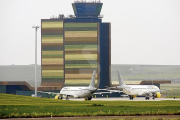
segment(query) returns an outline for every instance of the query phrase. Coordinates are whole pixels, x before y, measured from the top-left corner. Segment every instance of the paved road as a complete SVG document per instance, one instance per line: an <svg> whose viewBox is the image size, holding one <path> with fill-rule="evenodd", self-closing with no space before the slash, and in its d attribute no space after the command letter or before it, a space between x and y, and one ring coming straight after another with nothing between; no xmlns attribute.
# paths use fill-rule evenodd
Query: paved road
<svg viewBox="0 0 180 120"><path fill-rule="evenodd" d="M127 97L117 97L115 98L92 98L92 101L156 101L169 100L180 100L180 98L175 98L177 99L171 98L155 98L155 100L153 100L151 97L150 100L145 100L145 98L143 97L137 97L132 100L128 100L130 99ZM72 100L77 100L81 101L85 99L69 99Z"/></svg>

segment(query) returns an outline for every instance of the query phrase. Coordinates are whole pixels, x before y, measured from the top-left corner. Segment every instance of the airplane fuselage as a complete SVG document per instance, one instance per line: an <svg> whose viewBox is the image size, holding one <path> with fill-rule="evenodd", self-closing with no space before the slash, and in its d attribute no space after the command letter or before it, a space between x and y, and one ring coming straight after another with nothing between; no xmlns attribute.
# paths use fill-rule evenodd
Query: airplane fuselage
<svg viewBox="0 0 180 120"><path fill-rule="evenodd" d="M160 89L156 86L152 85L127 85L123 88L123 92L127 94L128 95L144 95L144 93L152 92L152 93L159 90Z"/></svg>
<svg viewBox="0 0 180 120"><path fill-rule="evenodd" d="M89 87L65 87L61 89L60 94L67 95L71 96L69 97L80 98L86 98L93 95L93 93L97 90L91 90L90 92Z"/></svg>

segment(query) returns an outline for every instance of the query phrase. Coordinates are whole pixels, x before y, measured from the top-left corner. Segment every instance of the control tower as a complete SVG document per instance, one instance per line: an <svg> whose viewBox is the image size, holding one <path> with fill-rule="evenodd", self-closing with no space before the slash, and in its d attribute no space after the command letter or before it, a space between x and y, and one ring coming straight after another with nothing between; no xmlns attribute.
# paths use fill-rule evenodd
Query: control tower
<svg viewBox="0 0 180 120"><path fill-rule="evenodd" d="M75 16L77 17L75 18L98 18L100 14L102 6L102 3L98 2L92 2L88 3L84 2L80 2L76 1L75 3L72 3L73 8Z"/></svg>
<svg viewBox="0 0 180 120"><path fill-rule="evenodd" d="M99 88L103 88L106 86L111 86L111 23L102 23L102 15L100 15L101 9L103 4L99 1L86 2L84 1L75 1L72 5L74 11L74 15L65 16L61 14L58 18L44 19L41 20L41 24L42 52L42 86L52 87L55 86L80 86L84 85L85 86L89 85L92 75L94 69L97 73L96 76L96 84Z"/></svg>

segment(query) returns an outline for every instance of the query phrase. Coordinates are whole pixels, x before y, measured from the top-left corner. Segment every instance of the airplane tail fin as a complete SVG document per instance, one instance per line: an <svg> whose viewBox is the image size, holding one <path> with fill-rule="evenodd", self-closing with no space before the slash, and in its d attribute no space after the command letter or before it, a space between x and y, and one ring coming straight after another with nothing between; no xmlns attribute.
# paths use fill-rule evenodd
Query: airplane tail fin
<svg viewBox="0 0 180 120"><path fill-rule="evenodd" d="M93 73L89 87L95 87L95 80L96 70L94 70Z"/></svg>
<svg viewBox="0 0 180 120"><path fill-rule="evenodd" d="M126 85L120 73L120 71L118 71L118 76L119 86L121 86Z"/></svg>

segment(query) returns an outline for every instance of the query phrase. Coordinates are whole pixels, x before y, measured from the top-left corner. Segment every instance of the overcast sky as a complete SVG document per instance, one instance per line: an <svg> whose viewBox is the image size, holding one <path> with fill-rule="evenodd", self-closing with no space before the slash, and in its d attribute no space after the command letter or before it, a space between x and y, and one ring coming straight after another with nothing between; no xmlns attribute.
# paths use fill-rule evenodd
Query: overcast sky
<svg viewBox="0 0 180 120"><path fill-rule="evenodd" d="M105 22L111 22L111 64L135 64L176 65L180 65L180 0L100 0L103 4L102 8L101 13L104 17L102 21ZM74 13L71 4L75 0L0 0L0 65L9 65L13 64L18 65L34 64L34 59L35 54L34 50L35 46L35 29L31 27L34 25L41 25L41 19L49 19L52 15L58 16L58 14L63 14L66 16ZM41 64L41 31L42 30L38 29L38 64Z"/></svg>

